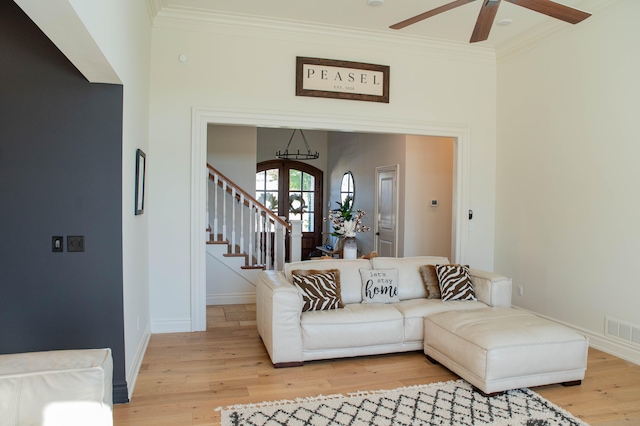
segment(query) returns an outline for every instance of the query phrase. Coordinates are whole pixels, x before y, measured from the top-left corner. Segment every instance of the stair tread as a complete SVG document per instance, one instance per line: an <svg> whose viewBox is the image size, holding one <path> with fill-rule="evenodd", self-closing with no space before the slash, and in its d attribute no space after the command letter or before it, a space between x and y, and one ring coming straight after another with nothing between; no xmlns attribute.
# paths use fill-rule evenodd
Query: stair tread
<svg viewBox="0 0 640 426"><path fill-rule="evenodd" d="M241 266L241 269L262 269L262 270L266 269L266 266L264 265L247 265L245 266Z"/></svg>
<svg viewBox="0 0 640 426"><path fill-rule="evenodd" d="M243 253L226 253L222 255L226 257L247 257L247 254Z"/></svg>
<svg viewBox="0 0 640 426"><path fill-rule="evenodd" d="M209 240L211 241L206 241L207 244L228 244L230 243L226 240L219 241Z"/></svg>

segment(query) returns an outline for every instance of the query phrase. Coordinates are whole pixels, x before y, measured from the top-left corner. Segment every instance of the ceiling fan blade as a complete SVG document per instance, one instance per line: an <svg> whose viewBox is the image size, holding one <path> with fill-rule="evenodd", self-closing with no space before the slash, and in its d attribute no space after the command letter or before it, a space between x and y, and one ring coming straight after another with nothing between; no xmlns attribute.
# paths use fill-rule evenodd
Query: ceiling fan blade
<svg viewBox="0 0 640 426"><path fill-rule="evenodd" d="M390 26L389 28L398 30L428 18L455 8L471 2L476 0L457 0L452 2L431 10L418 15Z"/></svg>
<svg viewBox="0 0 640 426"><path fill-rule="evenodd" d="M548 0L505 0L512 3L549 16L572 24L578 23L591 16L591 14L583 11Z"/></svg>
<svg viewBox="0 0 640 426"><path fill-rule="evenodd" d="M501 0L483 0L483 4L474 28L470 41L472 43L486 40L488 37Z"/></svg>

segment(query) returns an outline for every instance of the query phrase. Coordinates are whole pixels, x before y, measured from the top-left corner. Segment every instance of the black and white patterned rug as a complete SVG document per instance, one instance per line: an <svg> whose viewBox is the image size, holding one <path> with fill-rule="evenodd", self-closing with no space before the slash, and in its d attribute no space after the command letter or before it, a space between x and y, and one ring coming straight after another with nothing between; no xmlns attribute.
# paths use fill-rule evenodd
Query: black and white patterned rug
<svg viewBox="0 0 640 426"><path fill-rule="evenodd" d="M588 425L529 389L521 389L509 391L500 396L486 397L476 391L464 380L401 388L387 391L363 392L346 395L334 395L241 405L221 408L221 426L276 426L280 425L295 426L327 426L331 425L346 426L372 425L377 426L460 425L559 426L584 426Z"/></svg>

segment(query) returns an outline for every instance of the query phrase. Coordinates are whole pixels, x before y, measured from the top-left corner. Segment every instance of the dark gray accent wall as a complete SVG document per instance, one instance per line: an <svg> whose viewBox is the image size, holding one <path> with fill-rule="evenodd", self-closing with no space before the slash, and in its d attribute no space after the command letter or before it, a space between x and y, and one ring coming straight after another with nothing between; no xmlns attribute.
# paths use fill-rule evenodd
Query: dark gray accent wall
<svg viewBox="0 0 640 426"><path fill-rule="evenodd" d="M113 350L114 370L114 402L127 402L124 346L122 244L122 85L90 84L12 0L0 0L0 354L48 350L109 347ZM84 235L84 252L67 252L68 236ZM52 236L64 236L64 252L52 252Z"/></svg>

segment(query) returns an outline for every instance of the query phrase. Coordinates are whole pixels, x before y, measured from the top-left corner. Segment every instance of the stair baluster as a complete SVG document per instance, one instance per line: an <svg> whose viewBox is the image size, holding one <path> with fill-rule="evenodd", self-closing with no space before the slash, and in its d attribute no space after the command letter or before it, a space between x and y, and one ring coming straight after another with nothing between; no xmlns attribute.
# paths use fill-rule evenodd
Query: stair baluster
<svg viewBox="0 0 640 426"><path fill-rule="evenodd" d="M254 265L257 261L255 250L255 234L251 231L253 231L254 222L255 218L255 211L256 209L254 205L252 200L249 200L248 221L249 228L248 231L248 248L247 252L249 256L249 262Z"/></svg>
<svg viewBox="0 0 640 426"><path fill-rule="evenodd" d="M272 227L271 222L265 219L264 224L265 222L264 232L264 236L266 243L266 250L265 248L266 256L266 265L272 265L272 254L271 256L272 240L271 235Z"/></svg>
<svg viewBox="0 0 640 426"><path fill-rule="evenodd" d="M236 188L232 186L231 191L232 196L231 201L232 208L231 209L231 224L232 222L231 229L231 253L239 253L238 248L236 244L236 203L237 205L236 197L237 193L236 192Z"/></svg>
<svg viewBox="0 0 640 426"><path fill-rule="evenodd" d="M214 240L218 240L218 213L217 215L218 209L218 192L217 190L219 181L219 177L216 173L213 178L214 190L214 207L213 212L214 210L213 228L212 233Z"/></svg>
<svg viewBox="0 0 640 426"><path fill-rule="evenodd" d="M244 217L244 213L245 209L241 207L245 206L245 197L243 193L240 193L240 198L239 202L240 208L240 230L239 243L240 253L249 253L245 246L244 235L244 224L245 226Z"/></svg>
<svg viewBox="0 0 640 426"><path fill-rule="evenodd" d="M223 203L222 208L222 240L224 240L227 236L227 230L226 226L227 218L227 211L226 207L227 203L227 197L225 196L227 189L227 184L226 180L223 180L222 183L223 196L222 199Z"/></svg>
<svg viewBox="0 0 640 426"><path fill-rule="evenodd" d="M245 255L247 267L253 267L256 263L264 268L283 270L285 259L285 243L287 236L291 236L292 225L295 225L293 229L298 229L301 225L300 221L293 221L289 223L283 218L278 217L249 194L208 164L210 183L213 187L213 207L209 209L209 216L213 210L212 227L213 241L230 244L229 255ZM296 232L294 237L300 241L290 241L290 261L300 260L301 256L301 232ZM228 201L232 203L229 209L227 206ZM219 234L220 220L222 229Z"/></svg>

